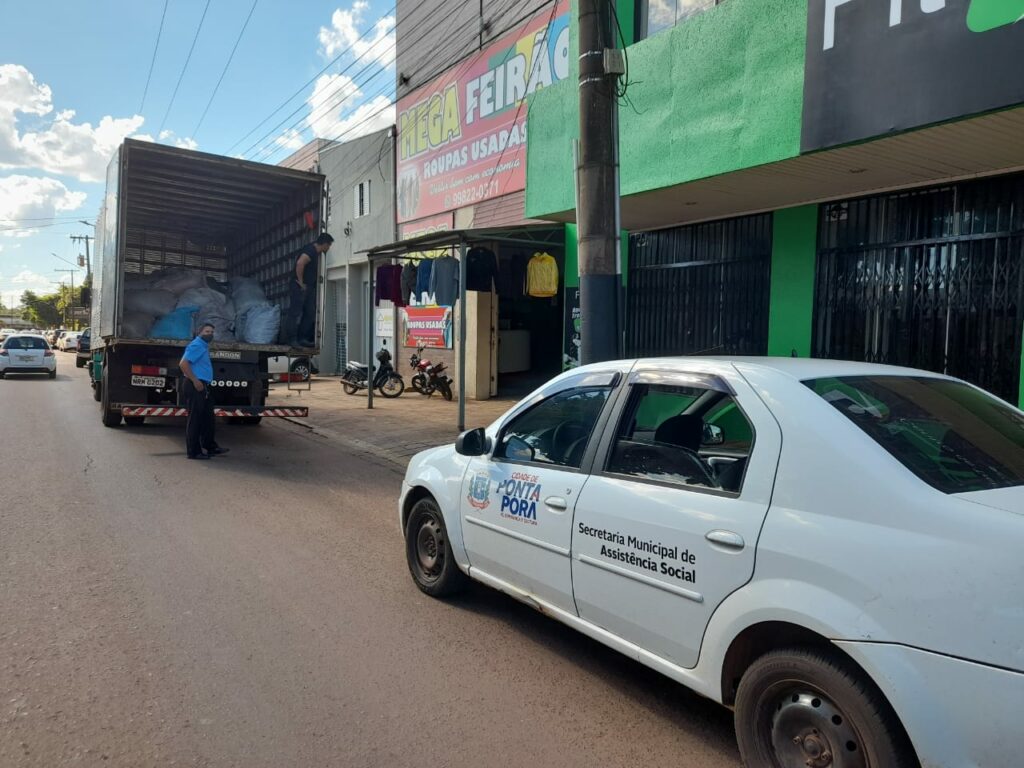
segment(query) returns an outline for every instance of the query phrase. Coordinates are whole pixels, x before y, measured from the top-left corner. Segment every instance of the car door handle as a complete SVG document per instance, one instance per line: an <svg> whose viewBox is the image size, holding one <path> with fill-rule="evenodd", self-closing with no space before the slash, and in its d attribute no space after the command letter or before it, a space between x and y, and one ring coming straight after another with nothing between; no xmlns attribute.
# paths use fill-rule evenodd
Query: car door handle
<svg viewBox="0 0 1024 768"><path fill-rule="evenodd" d="M736 550L742 550L745 546L745 542L742 536L733 532L722 530L714 530L707 533L705 537L709 542L720 545L726 548Z"/></svg>
<svg viewBox="0 0 1024 768"><path fill-rule="evenodd" d="M550 508L565 511L568 507L568 503L564 498L552 496L545 499L544 503Z"/></svg>

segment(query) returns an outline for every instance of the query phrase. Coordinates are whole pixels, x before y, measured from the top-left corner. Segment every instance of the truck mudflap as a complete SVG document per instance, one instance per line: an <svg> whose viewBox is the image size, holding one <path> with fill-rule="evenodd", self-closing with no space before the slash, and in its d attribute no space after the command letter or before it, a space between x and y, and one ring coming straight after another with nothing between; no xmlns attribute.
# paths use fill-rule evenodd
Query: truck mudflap
<svg viewBox="0 0 1024 768"><path fill-rule="evenodd" d="M308 407L252 406L228 406L226 407L215 407L213 415L223 417L288 417L293 418L308 417ZM175 406L126 405L121 408L122 415L128 417L183 417L188 415L188 408Z"/></svg>

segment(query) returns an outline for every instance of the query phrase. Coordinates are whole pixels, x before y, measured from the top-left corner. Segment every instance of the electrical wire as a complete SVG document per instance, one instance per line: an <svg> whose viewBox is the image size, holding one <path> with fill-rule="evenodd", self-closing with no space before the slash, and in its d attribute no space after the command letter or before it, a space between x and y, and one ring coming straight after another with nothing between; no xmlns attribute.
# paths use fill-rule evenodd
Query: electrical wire
<svg viewBox="0 0 1024 768"><path fill-rule="evenodd" d="M139 113L142 114L151 79L160 42L162 35L162 31L167 10L169 4L169 0L165 0L157 37L152 56L148 75L142 98L140 105Z"/></svg>
<svg viewBox="0 0 1024 768"><path fill-rule="evenodd" d="M249 12L241 29L209 100L206 105L200 118L191 134L191 138L195 138L214 100L216 95L232 61L236 51L255 10L259 0L254 0Z"/></svg>
<svg viewBox="0 0 1024 768"><path fill-rule="evenodd" d="M333 59L308 81L270 113L246 134L225 150L224 154L228 154L274 117L278 112L300 95L323 74L343 57L349 53L351 49L346 49ZM360 42L375 29L377 23L391 13L396 11L397 4L382 16L361 35L356 42ZM345 74L346 69L339 74Z"/></svg>
<svg viewBox="0 0 1024 768"><path fill-rule="evenodd" d="M206 0L204 10L182 69L173 92L171 99L157 133L157 139L159 139L170 113L180 86L188 66L208 11L211 0Z"/></svg>

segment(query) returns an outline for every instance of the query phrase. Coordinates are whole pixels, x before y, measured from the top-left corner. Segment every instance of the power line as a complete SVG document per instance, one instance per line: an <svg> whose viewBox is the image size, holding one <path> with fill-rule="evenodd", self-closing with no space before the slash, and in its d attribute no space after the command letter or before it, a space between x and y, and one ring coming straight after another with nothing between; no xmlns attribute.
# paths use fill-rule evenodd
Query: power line
<svg viewBox="0 0 1024 768"><path fill-rule="evenodd" d="M165 18L169 2L169 0L165 0L158 33L151 60L150 68L139 109L139 113L142 114L150 83L161 38Z"/></svg>
<svg viewBox="0 0 1024 768"><path fill-rule="evenodd" d="M207 104L191 136L194 139L207 114L212 104L220 86L226 74L240 42L244 34L259 0L254 0L248 15L245 20L222 72Z"/></svg>
<svg viewBox="0 0 1024 768"><path fill-rule="evenodd" d="M270 113L253 128L227 149L223 154L228 154L270 120L296 97L302 94L308 86L314 83L319 77L344 56L349 53L351 49L346 49L326 65L315 75ZM360 42L376 27L376 23L383 19L387 15L396 10L397 5L391 8L385 15L378 18L376 22L365 31L356 42Z"/></svg>
<svg viewBox="0 0 1024 768"><path fill-rule="evenodd" d="M206 4L201 18L184 64L175 87L169 104L159 128L157 132L157 140L162 132L172 108L178 91L189 63L209 8L211 0L206 0Z"/></svg>
<svg viewBox="0 0 1024 768"><path fill-rule="evenodd" d="M340 107L351 95L343 95L331 101L333 96L328 96L320 107L301 117L280 133L277 133L287 120L299 113L306 104L301 105L269 131L265 133L243 153L243 157L255 151L251 158L262 161L273 155L278 148L272 143L259 148L260 144L275 134L274 143L277 137L310 124L313 120L323 116ZM453 18L440 16L436 22L422 30L421 34L408 44L414 45L427 37L442 24L455 22ZM361 82L356 79L374 65L371 60L351 80L351 84L360 89L387 70L381 69ZM470 56L441 69L424 78L424 82L432 80L447 70L457 66L468 67L475 61L476 56ZM385 94L391 89L390 85L367 97L365 104ZM369 49L347 66L345 71L368 55ZM334 95L342 94L348 83L334 90ZM458 10L459 14L471 8L471 4L465 4ZM384 50L389 50L397 45L397 38ZM375 115L383 110L378 110Z"/></svg>

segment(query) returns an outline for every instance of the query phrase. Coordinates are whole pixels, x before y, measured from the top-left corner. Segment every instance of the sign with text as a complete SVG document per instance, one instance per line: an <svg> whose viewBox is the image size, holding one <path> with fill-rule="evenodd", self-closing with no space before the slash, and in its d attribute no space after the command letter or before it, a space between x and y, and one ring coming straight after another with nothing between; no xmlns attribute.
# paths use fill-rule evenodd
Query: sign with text
<svg viewBox="0 0 1024 768"><path fill-rule="evenodd" d="M527 133L525 98L539 89L564 79L569 75L569 0L557 0L554 6L539 13L513 31L451 69L439 79L401 99L398 105L398 163L397 218L401 223L462 207L524 189Z"/></svg>
<svg viewBox="0 0 1024 768"><path fill-rule="evenodd" d="M973 114L1024 103L1024 66L1021 59L1024 42L1024 0L810 0L809 4L801 152L806 152L889 134Z"/></svg>
<svg viewBox="0 0 1024 768"><path fill-rule="evenodd" d="M395 325L394 318L394 310L389 308L375 308L375 333L377 337L394 338Z"/></svg>
<svg viewBox="0 0 1024 768"><path fill-rule="evenodd" d="M420 347L452 349L452 307L413 307L402 307L402 334L404 346L410 348Z"/></svg>

